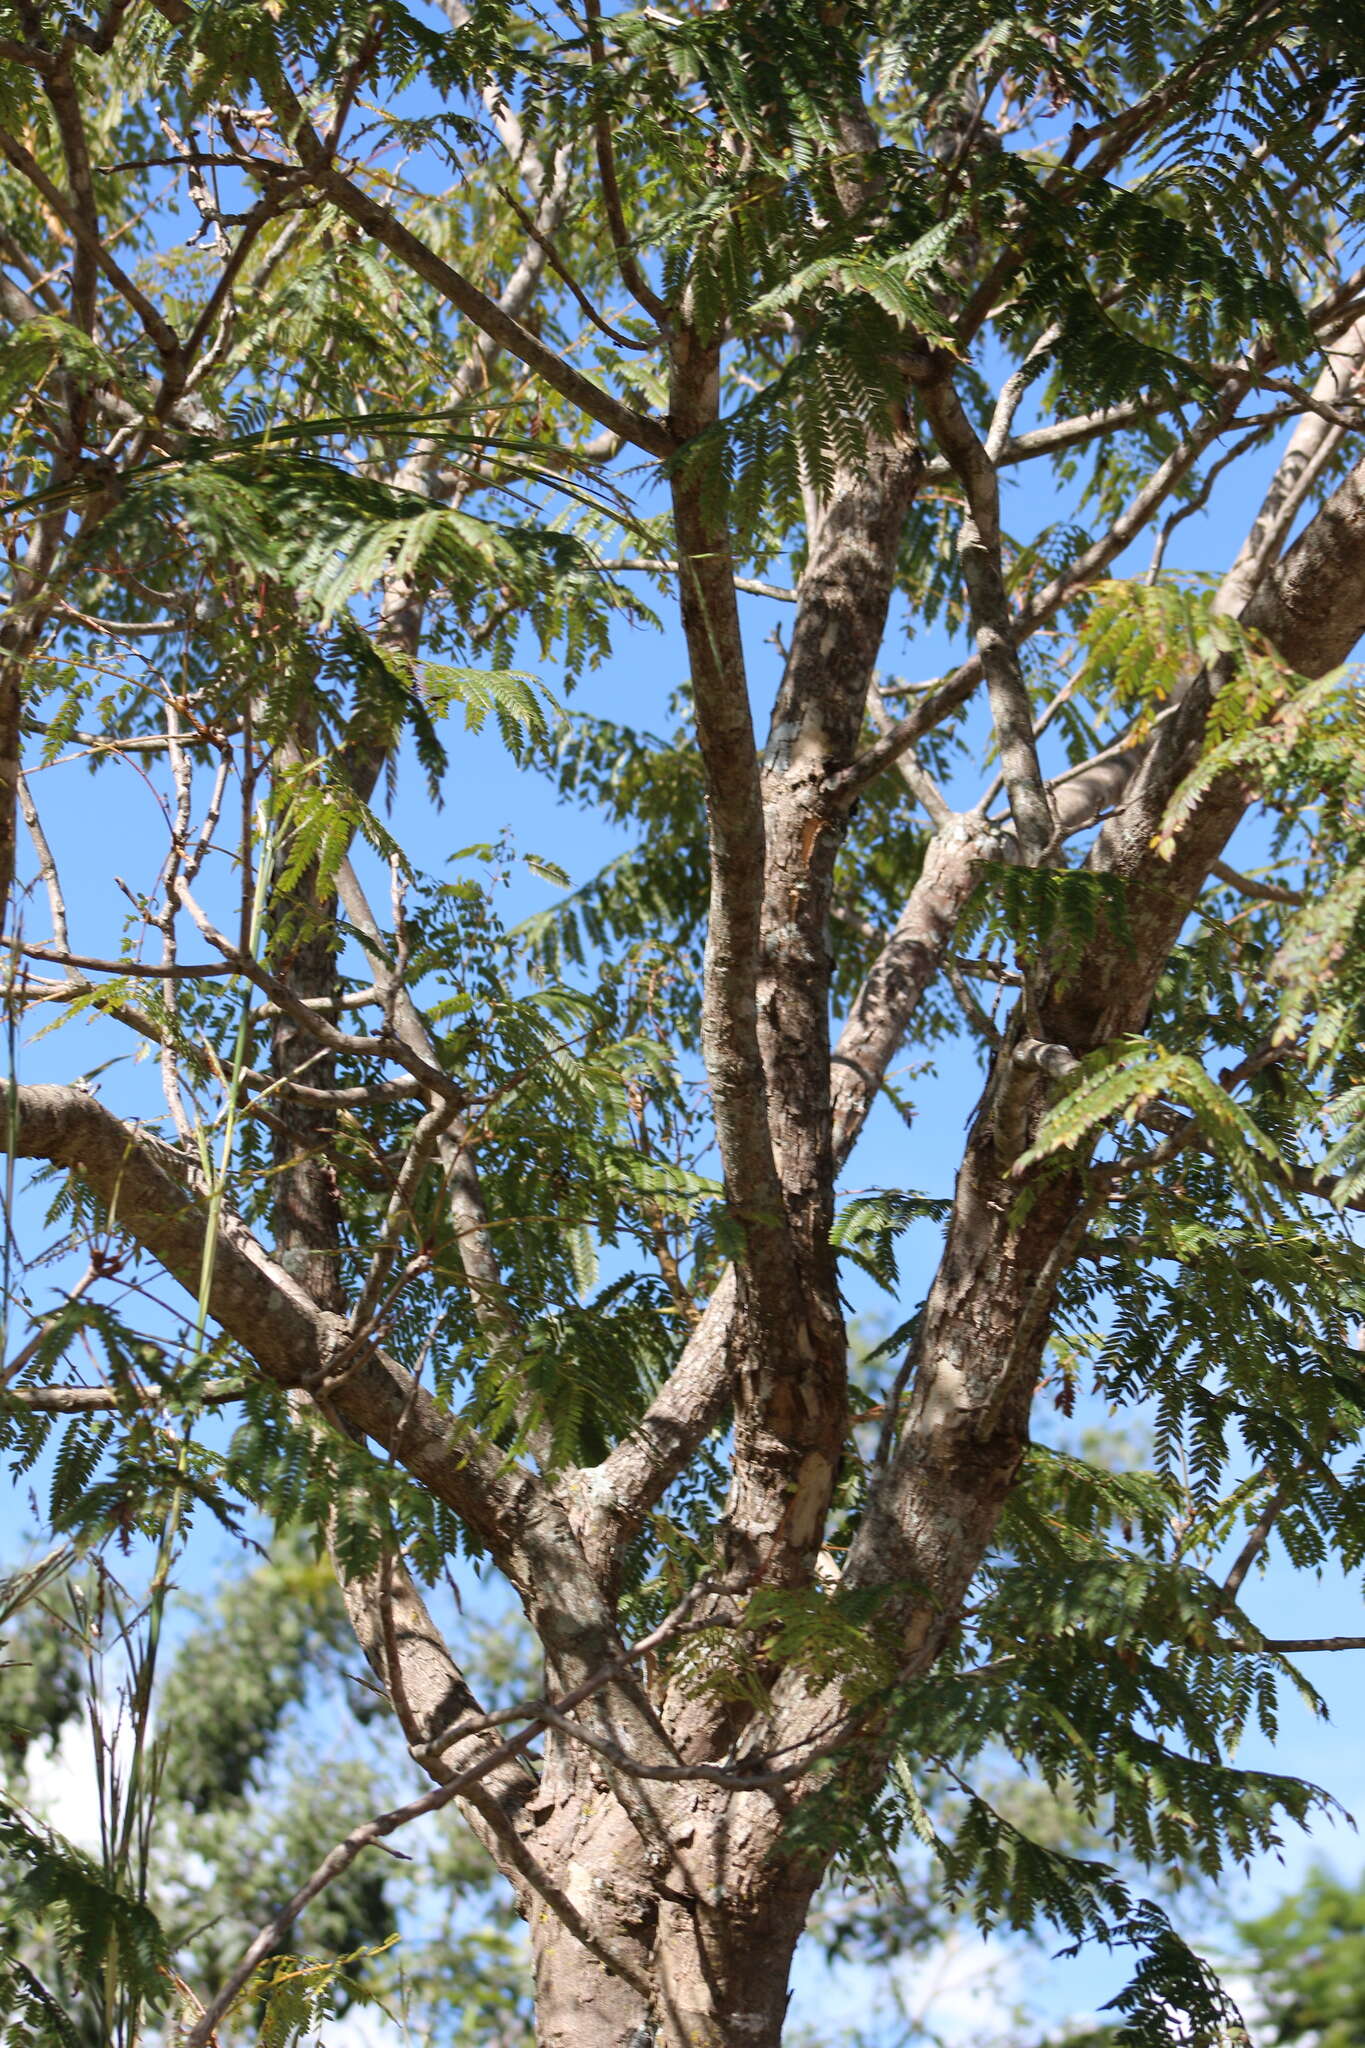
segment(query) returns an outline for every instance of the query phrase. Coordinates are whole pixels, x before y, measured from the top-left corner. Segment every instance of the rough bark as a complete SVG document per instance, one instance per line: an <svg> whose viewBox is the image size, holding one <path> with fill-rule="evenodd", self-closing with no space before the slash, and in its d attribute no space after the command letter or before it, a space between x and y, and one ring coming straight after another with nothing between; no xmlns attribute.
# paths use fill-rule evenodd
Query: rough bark
<svg viewBox="0 0 1365 2048"><path fill-rule="evenodd" d="M1047 1076L1015 1059L1022 1015L1006 1036L959 1173L944 1254L929 1295L899 1450L873 1494L849 1558L847 1584L914 1583L928 1595L905 1603L906 1658L911 1673L933 1657L985 1552L1027 1441L1029 1407L1048 1332L1056 1287L1086 1218L1081 1170L1037 1174L1028 1187L1010 1169L1048 1094ZM1129 801L1101 833L1094 859L1126 882L1129 933L1099 932L1080 966L1039 997L1046 1036L1078 1056L1140 1027L1180 927L1253 795L1239 776L1216 781L1181 831L1170 859L1153 850L1153 835L1175 788L1197 759L1214 680L1206 673L1196 678L1176 714L1146 753ZM1281 564L1268 575L1243 615L1299 673L1317 676L1344 659L1365 629L1365 464L1344 480Z"/></svg>
<svg viewBox="0 0 1365 2048"><path fill-rule="evenodd" d="M819 513L762 766L765 865L761 911L758 1028L770 1133L800 1279L800 1296L787 1305L787 1345L740 1365L730 1519L748 1543L747 1558L769 1582L805 1583L818 1553L846 1429L846 1344L830 1230L833 1221L835 1172L830 1097L830 916L835 864L847 817L831 793L860 740L870 680L884 631L900 539L922 466L918 448L903 438L871 447L863 469L838 474Z"/></svg>
<svg viewBox="0 0 1365 2048"><path fill-rule="evenodd" d="M704 973L701 1040L729 1209L744 1239L736 1270L737 1355L735 1479L727 1522L730 1563L744 1573L786 1578L789 1546L801 1555L818 1536L836 1453L836 1418L817 1394L804 1413L794 1389L829 1377L841 1327L827 1287L810 1268L809 1247L798 1235L778 1161L775 1104L776 1075L759 1034L759 995L769 866L767 824L734 585L734 570L720 478L709 474L705 453L682 457L671 489L679 558L679 590L707 799L711 882ZM718 353L685 331L674 340L671 421L681 442L695 442L719 417ZM798 1504L804 1472L808 1496Z"/></svg>

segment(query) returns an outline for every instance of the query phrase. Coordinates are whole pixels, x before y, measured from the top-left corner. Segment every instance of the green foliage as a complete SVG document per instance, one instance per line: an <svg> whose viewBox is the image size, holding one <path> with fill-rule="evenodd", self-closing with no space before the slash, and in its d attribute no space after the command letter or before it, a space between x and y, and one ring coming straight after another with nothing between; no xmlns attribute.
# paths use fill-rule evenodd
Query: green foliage
<svg viewBox="0 0 1365 2048"><path fill-rule="evenodd" d="M1087 945L1099 929L1108 929L1123 945L1131 944L1122 881L1112 874L1071 868L1029 867L994 861L982 863L981 889L987 900L998 894L999 918L1022 960L1032 964L1045 962L1063 988Z"/></svg>
<svg viewBox="0 0 1365 2048"><path fill-rule="evenodd" d="M338 1991L354 1992L356 1987L348 1969L358 1962L371 1962L383 1949L364 1949L336 1959L316 1960L308 1957L280 1956L260 1968L259 1981L248 1987L247 1996L256 1995L261 2001L257 2025L259 2048L294 2048L318 2031L322 2021L333 2016ZM361 2002L381 2004L380 2000L371 2001L362 1990Z"/></svg>
<svg viewBox="0 0 1365 2048"><path fill-rule="evenodd" d="M1032 1146L1018 1161L1016 1171L1021 1176L1038 1162L1081 1146L1119 1117L1136 1125L1155 1104L1164 1109L1178 1101L1188 1105L1188 1111L1219 1160L1238 1179L1245 1192L1254 1198L1260 1187L1262 1166L1284 1167L1278 1149L1250 1114L1191 1057L1147 1040L1132 1039L1090 1056L1063 1096L1042 1118Z"/></svg>
<svg viewBox="0 0 1365 2048"><path fill-rule="evenodd" d="M138 2008L160 2013L173 2001L172 1975L212 1991L286 1895L358 1821L393 1801L383 1753L348 1754L346 1726L373 1728L378 1702L352 1668L356 1652L333 1575L288 1534L253 1569L223 1577L202 1626L183 1633L152 1694L159 1730L146 1900L131 1896L103 1858L72 1847L7 1794L0 1812L0 1866L6 1884L0 2010L7 2034L26 2048L104 2048L141 2038ZM395 1942L399 1903L441 1885L455 1898L481 1896L487 1864L473 1839L456 1825L435 1840L411 1844L405 1865L363 1857L327 1889L308 1915L309 1954L272 1956L244 1990L238 2009L265 2038L300 2042L317 2021L359 2005L385 2010L430 1997L434 2022L441 1995L433 1987L451 1974L478 1999L500 1997L511 2011L524 1991L525 1959L497 1904L485 1901L487 1924ZM54 1627L70 1555L61 1552L7 1583L14 1616L7 1654L33 1648L58 1675L60 1689L42 1697L49 1727L14 1729L28 1743L65 1734L64 1759L71 1769L83 1723L107 1691L107 1654L120 1640L113 1618L81 1647L71 1626ZM0 1702L11 1716L16 1676L32 1687L26 1661L0 1668ZM486 1630L488 1675L495 1691L508 1649L496 1630ZM332 1727L333 1752L320 1770L317 1730ZM100 1991L116 1987L125 2017L112 2019Z"/></svg>
<svg viewBox="0 0 1365 2048"><path fill-rule="evenodd" d="M0 341L0 414L9 413L17 401L38 399L49 376L58 372L86 387L109 386L119 390L125 384L116 359L107 354L91 336L54 314L40 315Z"/></svg>
<svg viewBox="0 0 1365 2048"><path fill-rule="evenodd" d="M99 1865L31 1817L5 1795L0 1795L0 1852L11 1870L0 1938L0 1996L10 2007L0 2006L0 2015L32 2030L35 2041L45 2041L42 2028L64 2048L78 2037L70 2015L61 2016L55 1999L17 1951L35 1933L49 1937L82 1991L92 1992L109 1983L153 2012L164 2005L169 1997L167 1938L148 1906L119 1889Z"/></svg>
<svg viewBox="0 0 1365 2048"><path fill-rule="evenodd" d="M895 1249L896 1241L915 1221L942 1221L950 1208L946 1202L902 1191L880 1190L857 1197L842 1211L831 1231L831 1243L865 1270L880 1287L892 1293L899 1283L899 1274Z"/></svg>
<svg viewBox="0 0 1365 2048"><path fill-rule="evenodd" d="M1300 1887L1270 1913L1237 1923L1238 1963L1254 1981L1260 2014L1256 2036L1270 2048L1291 2048L1291 2044L1315 2044L1315 2048L1352 2048L1365 2025L1365 1898L1360 1885L1343 1881L1319 1864Z"/></svg>

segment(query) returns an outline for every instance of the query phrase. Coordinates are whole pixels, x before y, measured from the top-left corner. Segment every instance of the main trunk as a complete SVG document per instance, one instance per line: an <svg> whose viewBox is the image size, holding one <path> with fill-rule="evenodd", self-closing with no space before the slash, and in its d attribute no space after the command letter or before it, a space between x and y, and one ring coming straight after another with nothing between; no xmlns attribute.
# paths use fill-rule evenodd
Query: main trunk
<svg viewBox="0 0 1365 2048"><path fill-rule="evenodd" d="M543 1782L561 1801L537 1834L537 1854L552 1850L556 1880L608 1949L629 1966L635 1982L613 1973L583 1947L547 1905L536 1906L531 1923L536 1999L536 2039L543 2048L777 2048L783 2035L791 1961L807 1916L816 1877L808 1863L775 1873L761 1853L769 1816L746 1814L746 1802L768 1803L768 1794L732 1794L701 1784L685 1795L694 1812L672 1869L651 1871L640 1837L580 1751L577 1758L554 1757Z"/></svg>

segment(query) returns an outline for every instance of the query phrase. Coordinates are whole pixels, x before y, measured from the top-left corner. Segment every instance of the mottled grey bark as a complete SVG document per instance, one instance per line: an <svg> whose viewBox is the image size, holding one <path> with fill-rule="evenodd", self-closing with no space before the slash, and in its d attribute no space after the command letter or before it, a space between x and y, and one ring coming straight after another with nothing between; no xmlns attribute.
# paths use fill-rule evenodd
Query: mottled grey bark
<svg viewBox="0 0 1365 2048"><path fill-rule="evenodd" d="M930 1595L906 1607L906 1649L912 1671L934 1654L992 1537L998 1513L1027 1442L1028 1414L1059 1281L1085 1219L1080 1171L1038 1177L1027 1204L1017 1202L1026 1187L1011 1170L1018 1143L1001 1146L1000 1109L1009 1095L1011 1128L1026 1140L1051 1091L1046 1074L1013 1061L1017 1022L997 1059L958 1177L945 1251L928 1300L899 1451L874 1493L848 1562L847 1583L914 1582ZM1185 917L1253 795L1239 776L1221 777L1195 807L1168 858L1153 848L1153 836L1176 786L1197 760L1214 679L1204 673L1146 753L1128 801L1101 833L1093 862L1125 880L1129 931L1121 937L1103 927L1066 982L1040 992L1039 1012L1046 1037L1079 1056L1140 1027ZM1365 629L1365 464L1345 479L1280 566L1268 574L1243 615L1299 673L1319 675L1345 658Z"/></svg>

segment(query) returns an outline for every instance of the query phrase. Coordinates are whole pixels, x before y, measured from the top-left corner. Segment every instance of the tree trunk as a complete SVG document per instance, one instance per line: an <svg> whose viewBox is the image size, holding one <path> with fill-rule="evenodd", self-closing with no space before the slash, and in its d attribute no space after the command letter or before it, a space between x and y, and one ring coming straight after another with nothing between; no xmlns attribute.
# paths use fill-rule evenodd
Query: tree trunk
<svg viewBox="0 0 1365 2048"><path fill-rule="evenodd" d="M531 1927L535 1984L537 2048L650 2048L656 2037L651 2020L649 2001L632 1985L610 1971L571 1934L549 1905L535 1907Z"/></svg>
<svg viewBox="0 0 1365 2048"><path fill-rule="evenodd" d="M677 1863L663 1875L651 1872L639 1838L601 1780L585 1784L582 1764L568 1759L560 1805L537 1831L537 1851L544 1856L554 1840L557 1880L607 1948L639 1974L640 1984L628 1983L588 1954L547 1904L531 1913L539 2048L780 2048L789 1996L788 1975L818 1875L809 1863L783 1871L777 1884L763 1854L771 1814L746 1812L746 1805L770 1808L769 1794L730 1794L701 1785L683 1796L691 1815L678 1824L678 1808L671 1809L678 1849ZM562 1758L547 1771L540 1797L561 1772Z"/></svg>

